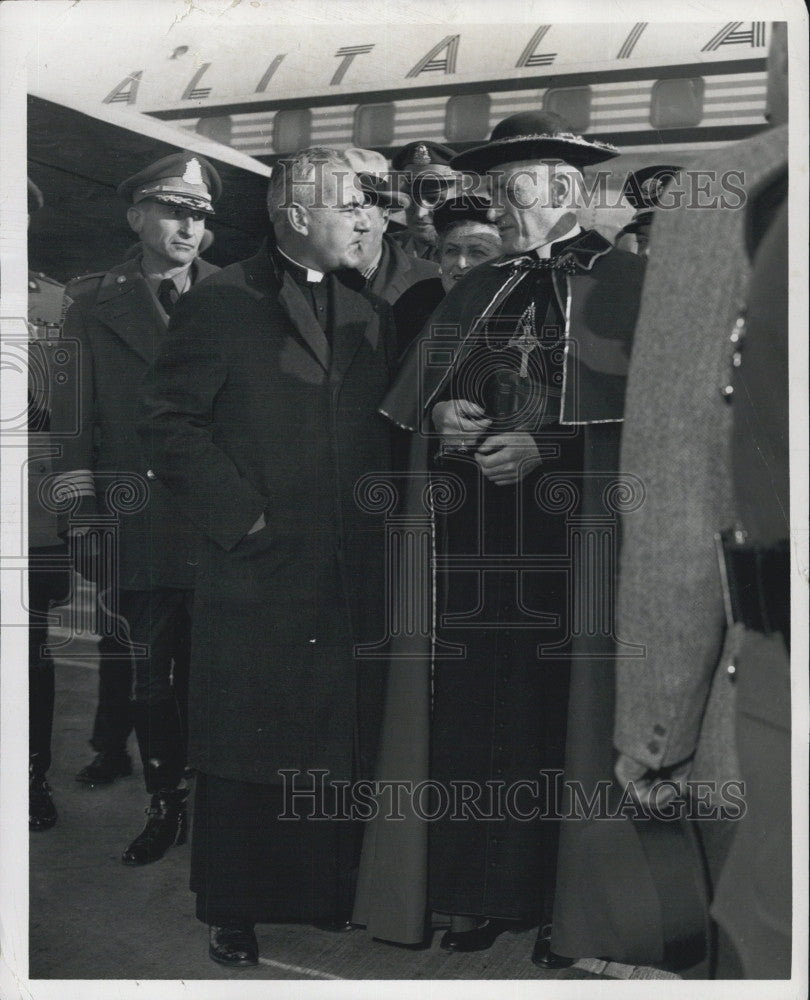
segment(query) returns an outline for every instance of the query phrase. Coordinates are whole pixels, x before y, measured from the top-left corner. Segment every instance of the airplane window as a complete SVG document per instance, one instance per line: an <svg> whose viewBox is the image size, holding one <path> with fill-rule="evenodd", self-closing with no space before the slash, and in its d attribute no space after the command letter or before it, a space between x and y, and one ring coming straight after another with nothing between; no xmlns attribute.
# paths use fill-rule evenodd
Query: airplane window
<svg viewBox="0 0 810 1000"><path fill-rule="evenodd" d="M395 108L394 103L381 103L358 106L355 112L353 137L355 145L362 148L370 148L380 146L389 146L393 143Z"/></svg>
<svg viewBox="0 0 810 1000"><path fill-rule="evenodd" d="M232 121L230 116L218 116L214 117L202 118L197 123L195 131L199 134L226 145L230 145L232 138Z"/></svg>
<svg viewBox="0 0 810 1000"><path fill-rule="evenodd" d="M705 83L702 77L659 80L655 82L652 89L650 120L654 128L668 128L687 127L699 125L702 118Z"/></svg>
<svg viewBox="0 0 810 1000"><path fill-rule="evenodd" d="M308 108L303 109L283 110L276 113L273 122L273 149L277 154L291 153L309 146L310 141L312 114Z"/></svg>
<svg viewBox="0 0 810 1000"><path fill-rule="evenodd" d="M560 115L568 121L575 132L583 132L589 128L591 113L591 92L590 87L579 87L550 89L546 92L544 102L544 109Z"/></svg>
<svg viewBox="0 0 810 1000"><path fill-rule="evenodd" d="M470 94L452 97L447 101L445 123L445 135L448 141L468 141L487 138L489 131L490 106L491 102L488 94Z"/></svg>

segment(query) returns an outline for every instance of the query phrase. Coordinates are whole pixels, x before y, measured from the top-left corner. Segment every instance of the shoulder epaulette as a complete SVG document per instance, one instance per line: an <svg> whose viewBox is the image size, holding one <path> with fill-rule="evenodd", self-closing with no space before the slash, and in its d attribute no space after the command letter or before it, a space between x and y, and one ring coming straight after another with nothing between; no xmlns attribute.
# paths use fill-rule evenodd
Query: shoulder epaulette
<svg viewBox="0 0 810 1000"><path fill-rule="evenodd" d="M79 296L93 291L92 283L100 284L106 272L94 272L71 279L66 286L66 293L74 300Z"/></svg>
<svg viewBox="0 0 810 1000"><path fill-rule="evenodd" d="M69 281L67 287L71 287L83 282L103 278L106 272L94 272L78 276Z"/></svg>
<svg viewBox="0 0 810 1000"><path fill-rule="evenodd" d="M65 287L63 283L47 275L43 272L35 272L35 276L38 281L61 288Z"/></svg>

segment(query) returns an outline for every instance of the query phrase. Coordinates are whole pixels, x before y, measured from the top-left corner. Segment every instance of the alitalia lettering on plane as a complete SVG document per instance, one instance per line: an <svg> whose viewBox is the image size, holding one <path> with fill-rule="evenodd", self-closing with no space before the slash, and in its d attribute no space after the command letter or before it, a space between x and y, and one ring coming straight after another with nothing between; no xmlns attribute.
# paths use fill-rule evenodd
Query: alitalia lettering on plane
<svg viewBox="0 0 810 1000"><path fill-rule="evenodd" d="M330 55L339 62L320 58L312 60L312 48L298 45L296 52L280 51L258 69L252 91L243 94L272 94L274 81L278 87L278 96L282 96L286 85L277 73L284 62L290 73L301 72L300 57L306 56L306 73L311 79L313 64L326 69L319 90L350 85L357 79L359 89L368 88L367 79L363 78L364 60L373 55L380 57L380 41L363 41L355 44L338 46ZM569 62L558 34L555 39L554 25L544 24L536 27L527 38L516 27L511 30L508 42L493 49L493 58L500 57L502 74L511 75L520 70L550 68L561 62ZM424 50L399 78L404 81L415 81L428 75L453 76L459 73L461 59L465 52L465 35L460 32L446 35ZM718 29L717 25L706 25L702 35L695 38L695 54L719 53L724 47L763 49L766 43L766 22L729 22ZM605 48L601 62L625 61L637 54L650 22L638 22L631 26L621 26L621 34L605 30L610 49ZM217 87L204 81L215 64L214 58L198 63L176 95L179 101L209 101L217 98ZM139 68L128 73L103 98L103 103L138 105L140 86L156 69ZM480 39L468 39L468 51L480 49ZM395 76L390 66L385 63L391 74L388 85L395 86ZM318 89L318 80L312 79L313 88ZM231 101L234 94L221 95ZM491 71L499 71L493 61ZM592 32L601 26L591 26Z"/></svg>

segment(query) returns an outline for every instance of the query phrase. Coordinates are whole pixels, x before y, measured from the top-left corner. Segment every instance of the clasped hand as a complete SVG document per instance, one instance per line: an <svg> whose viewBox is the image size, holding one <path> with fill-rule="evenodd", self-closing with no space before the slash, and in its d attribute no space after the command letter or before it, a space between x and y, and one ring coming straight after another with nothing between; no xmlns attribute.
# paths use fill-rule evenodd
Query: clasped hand
<svg viewBox="0 0 810 1000"><path fill-rule="evenodd" d="M492 422L480 405L465 399L453 399L437 403L432 410L433 423L441 437L443 446L446 450L467 451L475 449L474 457L485 477L497 485L517 484L540 460L539 452L533 437L526 431L517 431L495 434L478 443Z"/></svg>

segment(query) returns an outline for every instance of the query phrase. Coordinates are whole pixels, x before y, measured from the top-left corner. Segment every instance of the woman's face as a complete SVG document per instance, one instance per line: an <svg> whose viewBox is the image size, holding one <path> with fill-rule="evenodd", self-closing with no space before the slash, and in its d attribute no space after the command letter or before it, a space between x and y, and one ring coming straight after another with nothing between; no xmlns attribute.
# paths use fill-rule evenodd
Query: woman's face
<svg viewBox="0 0 810 1000"><path fill-rule="evenodd" d="M501 254L501 238L495 225L468 220L457 223L439 238L439 262L441 269L441 280L446 293L475 266L497 257Z"/></svg>

